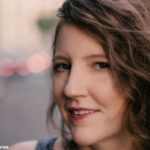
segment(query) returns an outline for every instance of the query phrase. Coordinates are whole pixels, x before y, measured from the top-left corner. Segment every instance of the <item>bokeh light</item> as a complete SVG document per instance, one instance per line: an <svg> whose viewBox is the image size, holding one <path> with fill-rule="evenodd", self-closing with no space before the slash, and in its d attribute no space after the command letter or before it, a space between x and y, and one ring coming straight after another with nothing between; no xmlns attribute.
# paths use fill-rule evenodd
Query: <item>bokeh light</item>
<svg viewBox="0 0 150 150"><path fill-rule="evenodd" d="M39 51L39 52L33 55L32 55L28 58L26 64L27 62L27 67L30 72L34 73L38 73L48 68L50 65L51 58L50 57L47 53L43 51Z"/></svg>
<svg viewBox="0 0 150 150"><path fill-rule="evenodd" d="M13 60L9 58L5 58L1 60L0 61L0 75L6 77L8 77L14 74L15 70L15 64Z"/></svg>
<svg viewBox="0 0 150 150"><path fill-rule="evenodd" d="M24 76L29 74L30 73L27 67L26 62L26 58L25 57L20 57L22 58L18 58L16 61L16 72L20 75Z"/></svg>
<svg viewBox="0 0 150 150"><path fill-rule="evenodd" d="M39 51L39 52L33 54L28 57L22 57L18 58L15 60L8 58L4 58L0 60L0 76L8 77L14 75L12 74L17 73L19 75L24 76L28 75L32 73L39 73L49 68L51 62L51 58L49 54L47 52L43 51Z"/></svg>

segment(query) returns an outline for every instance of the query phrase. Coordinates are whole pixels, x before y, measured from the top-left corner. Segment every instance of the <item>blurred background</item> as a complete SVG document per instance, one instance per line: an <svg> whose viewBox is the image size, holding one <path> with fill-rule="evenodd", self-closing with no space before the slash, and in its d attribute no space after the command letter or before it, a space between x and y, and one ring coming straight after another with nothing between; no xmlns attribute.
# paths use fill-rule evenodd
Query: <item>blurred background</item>
<svg viewBox="0 0 150 150"><path fill-rule="evenodd" d="M46 125L46 111L51 97L50 93L51 87L51 82L49 69L51 62L51 39L54 28L57 22L56 13L57 10L61 5L64 0L0 0L0 146L4 145L8 146L20 141L28 140L41 139L45 139L49 138L54 135L48 132Z"/></svg>

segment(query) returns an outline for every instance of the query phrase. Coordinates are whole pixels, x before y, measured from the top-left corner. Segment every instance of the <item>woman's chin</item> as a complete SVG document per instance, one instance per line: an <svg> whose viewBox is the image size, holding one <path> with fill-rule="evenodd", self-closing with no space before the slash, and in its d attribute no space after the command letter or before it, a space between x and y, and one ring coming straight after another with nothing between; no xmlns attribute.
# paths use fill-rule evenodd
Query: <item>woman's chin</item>
<svg viewBox="0 0 150 150"><path fill-rule="evenodd" d="M94 141L94 137L89 133L91 132L85 131L84 133L83 129L81 132L77 131L79 132L75 131L77 132L72 132L72 138L75 143L79 145L84 146L93 145L91 144L96 143Z"/></svg>
<svg viewBox="0 0 150 150"><path fill-rule="evenodd" d="M77 137L73 137L73 140L77 145L84 146L92 145L92 143L89 139Z"/></svg>

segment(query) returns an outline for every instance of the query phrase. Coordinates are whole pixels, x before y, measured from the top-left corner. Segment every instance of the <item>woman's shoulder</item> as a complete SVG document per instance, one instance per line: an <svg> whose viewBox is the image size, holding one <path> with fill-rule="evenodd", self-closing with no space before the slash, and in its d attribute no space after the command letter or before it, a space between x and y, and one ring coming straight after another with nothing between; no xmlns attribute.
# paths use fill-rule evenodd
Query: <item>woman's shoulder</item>
<svg viewBox="0 0 150 150"><path fill-rule="evenodd" d="M9 150L35 150L37 143L37 141L24 141L26 142L21 142L14 145L9 148Z"/></svg>
<svg viewBox="0 0 150 150"><path fill-rule="evenodd" d="M25 142L21 142L14 145L9 148L9 150L48 150L53 148L55 150L63 150L62 141L60 138L52 138L48 140L29 141Z"/></svg>

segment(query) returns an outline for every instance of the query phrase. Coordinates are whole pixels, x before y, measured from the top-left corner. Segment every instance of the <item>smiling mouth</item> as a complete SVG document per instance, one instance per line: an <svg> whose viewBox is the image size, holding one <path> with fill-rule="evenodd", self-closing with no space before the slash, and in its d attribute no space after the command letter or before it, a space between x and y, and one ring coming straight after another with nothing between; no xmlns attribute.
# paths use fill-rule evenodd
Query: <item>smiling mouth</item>
<svg viewBox="0 0 150 150"><path fill-rule="evenodd" d="M73 110L75 111L71 111L70 110L71 114L75 115L79 115L79 116L88 114L96 112L98 110Z"/></svg>
<svg viewBox="0 0 150 150"><path fill-rule="evenodd" d="M69 111L71 115L71 117L75 120L80 120L90 116L94 114L100 110L92 110L88 109L90 110L86 109L81 109L77 108L79 109L70 109Z"/></svg>

